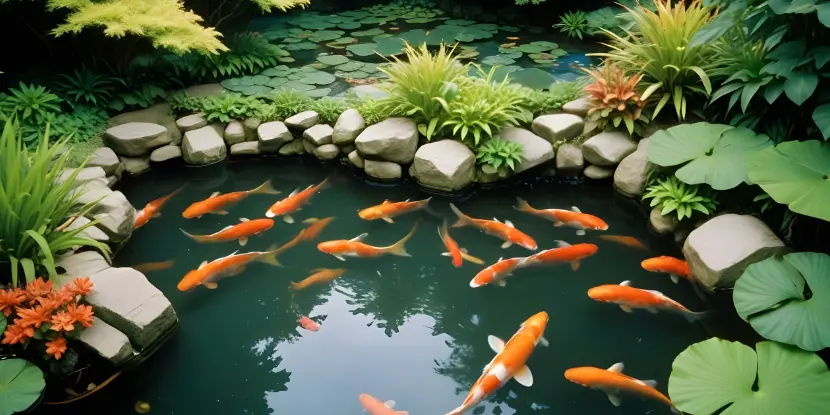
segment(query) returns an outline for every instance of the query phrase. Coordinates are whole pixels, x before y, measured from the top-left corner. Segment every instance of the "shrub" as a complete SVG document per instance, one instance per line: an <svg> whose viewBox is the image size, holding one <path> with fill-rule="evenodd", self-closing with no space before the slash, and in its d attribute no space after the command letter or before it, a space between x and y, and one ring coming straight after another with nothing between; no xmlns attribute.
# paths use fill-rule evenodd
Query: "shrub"
<svg viewBox="0 0 830 415"><path fill-rule="evenodd" d="M309 105L309 109L318 113L321 123L329 124L333 125L337 120L337 119L347 108L345 101L337 98L324 97L314 101Z"/></svg>
<svg viewBox="0 0 830 415"><path fill-rule="evenodd" d="M62 101L58 96L52 93L43 86L37 85L27 85L20 81L18 89L12 88L9 89L9 95L5 94L0 94L0 112L4 113L6 117L15 117L22 123L40 123L47 119L49 115L60 111L59 105Z"/></svg>
<svg viewBox="0 0 830 415"><path fill-rule="evenodd" d="M201 105L201 110L204 114L208 122L220 121L226 123L234 119L242 119L259 117L263 110L263 103L253 97L249 97L238 94L223 94L210 96L203 99Z"/></svg>
<svg viewBox="0 0 830 415"><path fill-rule="evenodd" d="M170 55L166 58L171 62L178 76L189 76L199 81L213 80L245 75L256 73L278 64L278 58L289 55L279 47L270 43L267 39L252 33L241 33L233 36L226 42L229 50L215 54L190 53L182 56Z"/></svg>
<svg viewBox="0 0 830 415"><path fill-rule="evenodd" d="M55 89L62 98L73 108L78 105L104 106L107 101L112 98L115 87L116 79L110 76L99 74L88 69L83 65L80 70L77 69L70 74L59 74L58 76L63 79L55 83Z"/></svg>
<svg viewBox="0 0 830 415"><path fill-rule="evenodd" d="M299 92L291 90L280 90L267 98L272 101L263 107L260 117L263 121L283 120L298 113L308 110L312 103L309 97Z"/></svg>
<svg viewBox="0 0 830 415"><path fill-rule="evenodd" d="M367 97L362 99L357 99L350 101L350 104L363 116L366 126L372 125L391 117L391 107L384 101Z"/></svg>
<svg viewBox="0 0 830 415"><path fill-rule="evenodd" d="M114 97L109 103L109 108L116 111L122 111L129 108L146 108L151 106L165 98L167 90L184 87L178 77L170 71L170 66L156 54L138 55L126 65L119 65L111 69L117 86Z"/></svg>
<svg viewBox="0 0 830 415"><path fill-rule="evenodd" d="M497 169L503 165L508 167L512 170L516 169L522 161L522 156L523 150L522 146L518 143L502 140L498 138L494 138L487 141L477 148L477 159L479 164L488 164Z"/></svg>
<svg viewBox="0 0 830 415"><path fill-rule="evenodd" d="M708 216L715 212L716 204L714 195L700 188L696 185L689 185L679 181L676 177L672 176L665 179L657 180L657 184L652 185L647 188L647 192L642 197L643 200L652 199L649 206L661 209L661 215L667 215L674 212L678 220L682 220L685 218L690 218L695 211L702 213Z"/></svg>
<svg viewBox="0 0 830 415"><path fill-rule="evenodd" d="M189 113L190 114L202 111L202 103L204 99L202 98L191 96L185 93L179 93L168 96L167 101L172 111L177 114Z"/></svg>
<svg viewBox="0 0 830 415"><path fill-rule="evenodd" d="M560 23L554 24L553 27L559 28L560 32L567 34L569 37L582 39L584 34L588 32L589 28L586 14L582 11L578 11L574 12L568 12L560 18Z"/></svg>
<svg viewBox="0 0 830 415"><path fill-rule="evenodd" d="M621 70L607 60L603 68L591 70L584 69L596 82L585 87L584 91L588 93L593 107L587 113L601 129L607 129L610 122L615 128L624 123L629 135L637 134L642 136L643 123L648 123L648 118L643 115L644 102L637 93L635 89L641 78L639 74L626 78Z"/></svg>

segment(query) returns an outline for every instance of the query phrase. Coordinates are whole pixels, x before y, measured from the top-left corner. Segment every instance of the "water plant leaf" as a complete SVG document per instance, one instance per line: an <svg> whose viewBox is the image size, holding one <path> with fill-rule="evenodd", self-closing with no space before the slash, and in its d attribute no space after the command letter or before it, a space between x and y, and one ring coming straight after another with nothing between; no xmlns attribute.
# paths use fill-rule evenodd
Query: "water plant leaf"
<svg viewBox="0 0 830 415"><path fill-rule="evenodd" d="M42 391L45 387L45 383L43 372L35 365L23 359L7 359L5 360L0 360L0 415L11 415L19 412L23 412L38 400Z"/></svg>
<svg viewBox="0 0 830 415"><path fill-rule="evenodd" d="M348 61L348 62L338 65L334 68L337 70L346 72L355 71L360 69L364 66L362 62L352 61Z"/></svg>
<svg viewBox="0 0 830 415"><path fill-rule="evenodd" d="M388 38L380 39L376 41L377 46L375 50L378 54L385 56L390 56L399 54L403 52L405 46L405 42L401 38L393 37Z"/></svg>
<svg viewBox="0 0 830 415"><path fill-rule="evenodd" d="M812 115L813 120L818 127L824 139L827 140L830 136L830 103L826 103L816 108Z"/></svg>
<svg viewBox="0 0 830 415"><path fill-rule="evenodd" d="M331 92L331 88L318 88L320 89L316 89L304 92L305 95L311 98L318 98L326 96Z"/></svg>
<svg viewBox="0 0 830 415"><path fill-rule="evenodd" d="M463 19L452 19L445 22L447 25L462 26L466 26L471 25L476 23L475 21Z"/></svg>
<svg viewBox="0 0 830 415"><path fill-rule="evenodd" d="M332 83L336 81L335 76L327 72L321 71L313 71L305 74L299 81L306 84L327 85Z"/></svg>
<svg viewBox="0 0 830 415"><path fill-rule="evenodd" d="M333 65L331 66L343 64L349 62L349 58L345 56L341 55L318 55L317 60L322 63L328 65Z"/></svg>
<svg viewBox="0 0 830 415"><path fill-rule="evenodd" d="M363 31L352 32L351 35L357 37L365 37L379 35L384 33L384 31L378 28L374 28Z"/></svg>
<svg viewBox="0 0 830 415"><path fill-rule="evenodd" d="M500 66L511 65L516 62L509 57L504 55L495 55L491 56L487 56L481 60L482 63L488 65L495 66L499 65Z"/></svg>
<svg viewBox="0 0 830 415"><path fill-rule="evenodd" d="M549 87L555 80L554 76L549 72L535 68L527 68L516 71L510 73L508 77L511 83L516 83L530 88L539 89L544 89Z"/></svg>
<svg viewBox="0 0 830 415"><path fill-rule="evenodd" d="M361 23L352 21L348 21L348 22L339 23L337 26L338 28L343 29L349 30L356 29L361 27Z"/></svg>
<svg viewBox="0 0 830 415"><path fill-rule="evenodd" d="M333 40L338 38L342 36L345 32L337 30L321 30L313 33L308 39L315 42L320 42Z"/></svg>
<svg viewBox="0 0 830 415"><path fill-rule="evenodd" d="M357 44L353 44L346 47L347 50L355 55L363 57L372 55L377 47L378 47L378 43L361 43Z"/></svg>
<svg viewBox="0 0 830 415"><path fill-rule="evenodd" d="M755 351L743 344L712 338L692 345L679 354L673 363L668 386L669 394L676 407L686 413L701 415L715 413L727 406L722 414L735 415L772 415L801 413L805 414L822 413L827 401L827 392L830 388L830 372L822 360L817 355L770 341L757 343ZM757 391L753 389L757 376Z"/></svg>

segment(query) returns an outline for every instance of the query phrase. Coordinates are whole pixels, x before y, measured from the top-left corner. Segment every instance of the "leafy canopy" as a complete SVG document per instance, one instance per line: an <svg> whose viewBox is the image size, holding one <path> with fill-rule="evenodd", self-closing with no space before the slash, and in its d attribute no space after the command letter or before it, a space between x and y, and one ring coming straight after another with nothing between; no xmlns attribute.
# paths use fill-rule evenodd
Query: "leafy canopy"
<svg viewBox="0 0 830 415"><path fill-rule="evenodd" d="M35 365L23 359L12 359L0 360L0 415L11 415L25 411L38 400L45 386L45 380L42 371ZM6 318L0 318L4 323Z"/></svg>

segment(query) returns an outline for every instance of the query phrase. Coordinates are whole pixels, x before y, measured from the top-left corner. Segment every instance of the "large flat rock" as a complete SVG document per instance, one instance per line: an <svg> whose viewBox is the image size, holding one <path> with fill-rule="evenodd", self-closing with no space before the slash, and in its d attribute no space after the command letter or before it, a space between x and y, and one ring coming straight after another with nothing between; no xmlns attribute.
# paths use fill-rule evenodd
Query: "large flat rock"
<svg viewBox="0 0 830 415"><path fill-rule="evenodd" d="M338 118L334 127L332 137L333 143L341 146L345 145L352 144L360 133L365 129L365 121L361 114L355 109L346 109Z"/></svg>
<svg viewBox="0 0 830 415"><path fill-rule="evenodd" d="M115 367L119 367L124 364L127 360L133 356L134 351L130 342L126 335L97 317L93 317L93 326L82 331L79 337L80 342L99 355L112 363Z"/></svg>
<svg viewBox="0 0 830 415"><path fill-rule="evenodd" d="M178 119L176 122L178 129L183 133L193 130L201 128L207 125L208 122L203 113L196 113Z"/></svg>
<svg viewBox="0 0 830 415"><path fill-rule="evenodd" d="M367 128L359 134L355 141L357 149L363 157L371 156L395 163L412 163L418 143L418 133L415 121L407 118L396 117L388 119Z"/></svg>
<svg viewBox="0 0 830 415"><path fill-rule="evenodd" d="M176 120L168 104L166 103L161 103L152 106L145 109L123 113L112 117L109 121L109 126L115 126L131 122L144 122L158 124L166 127L172 143L177 145L181 143L182 137L182 133L177 129Z"/></svg>
<svg viewBox="0 0 830 415"><path fill-rule="evenodd" d="M256 140L251 142L242 142L235 144L230 147L230 155L257 155L262 153L259 148L259 144Z"/></svg>
<svg viewBox="0 0 830 415"><path fill-rule="evenodd" d="M516 169L514 173L519 173L544 163L554 158L554 151L551 143L540 137L532 132L522 128L512 127L506 127L499 132L502 140L516 143L522 145L522 161Z"/></svg>
<svg viewBox="0 0 830 415"><path fill-rule="evenodd" d="M103 169L106 175L117 175L119 169L120 161L116 153L110 147L102 147L97 149L91 154L89 159L87 162L86 167L99 167Z"/></svg>
<svg viewBox="0 0 830 415"><path fill-rule="evenodd" d="M85 229L78 234L79 236L86 237L102 242L110 242L110 237L104 232L99 228L95 226L90 226ZM71 231L79 228L91 222L88 218L84 217L79 217L69 225L66 229Z"/></svg>
<svg viewBox="0 0 830 415"><path fill-rule="evenodd" d="M580 135L584 127L583 118L572 114L550 114L540 116L534 119L531 125L531 130L537 135L545 139L551 143L561 140L570 140Z"/></svg>
<svg viewBox="0 0 830 415"><path fill-rule="evenodd" d="M97 179L106 179L106 173L102 167L87 167L82 169L78 169L72 168L63 170L58 176L57 179L57 183L63 183L69 179L75 172L77 169L77 173L74 178L71 187L74 188L80 186L94 185L90 183L94 181L101 182Z"/></svg>
<svg viewBox="0 0 830 415"><path fill-rule="evenodd" d="M626 134L618 131L604 131L590 138L582 145L582 149L585 160L594 165L601 166L616 166L627 156L634 152L637 148L637 144L632 141Z"/></svg>
<svg viewBox="0 0 830 415"><path fill-rule="evenodd" d="M644 138L639 142L635 151L623 159L616 168L614 175L614 185L616 189L626 196L635 197L641 197L644 192L648 163L648 151L650 144L650 138Z"/></svg>
<svg viewBox="0 0 830 415"><path fill-rule="evenodd" d="M332 144L332 138L333 128L326 124L318 124L306 129L303 133L303 138L310 141L316 146L320 146L328 144Z"/></svg>
<svg viewBox="0 0 830 415"><path fill-rule="evenodd" d="M376 179L385 180L396 180L402 178L402 168L398 163L370 160L364 160L364 169L367 175Z"/></svg>
<svg viewBox="0 0 830 415"><path fill-rule="evenodd" d="M319 122L319 115L317 112L309 110L294 115L284 120L285 125L291 128L301 132L313 126Z"/></svg>
<svg viewBox="0 0 830 415"><path fill-rule="evenodd" d="M270 153L277 152L282 145L294 139L291 133L283 122L277 121L273 121L260 124L257 129L259 145L260 150L265 153Z"/></svg>
<svg viewBox="0 0 830 415"><path fill-rule="evenodd" d="M182 157L182 151L181 146L173 145L167 145L156 149L152 152L150 156L150 160L155 163L160 163L165 162L171 160L178 159Z"/></svg>
<svg viewBox="0 0 830 415"><path fill-rule="evenodd" d="M120 158L121 162L124 167L124 171L131 175L136 175L148 171L150 168L150 157L146 156L134 157L121 156ZM169 146L163 146L162 149Z"/></svg>
<svg viewBox="0 0 830 415"><path fill-rule="evenodd" d="M413 163L409 171L410 175L414 177L420 185L429 188L449 192L460 190L472 183L475 177L475 155L466 145L454 140L447 139L426 144L420 147L416 152Z"/></svg>
<svg viewBox="0 0 830 415"><path fill-rule="evenodd" d="M100 252L96 251L83 251L85 252L73 253L59 257L56 262L56 265L61 267L65 270L64 274L71 278L83 277L87 277L91 275L105 270L112 267Z"/></svg>
<svg viewBox="0 0 830 415"><path fill-rule="evenodd" d="M158 124L142 122L131 122L108 128L104 134L104 142L118 154L126 156L141 156L149 153L156 148L170 143L171 139L166 127Z"/></svg>
<svg viewBox="0 0 830 415"><path fill-rule="evenodd" d="M571 114L582 117L585 117L592 106L591 100L587 97L581 97L573 101L568 102L562 106L562 110L566 113Z"/></svg>
<svg viewBox="0 0 830 415"><path fill-rule="evenodd" d="M210 164L224 160L227 156L227 148L224 140L221 134L212 126L206 126L198 129L186 132L182 144L182 154L186 163L193 165L205 165Z"/></svg>

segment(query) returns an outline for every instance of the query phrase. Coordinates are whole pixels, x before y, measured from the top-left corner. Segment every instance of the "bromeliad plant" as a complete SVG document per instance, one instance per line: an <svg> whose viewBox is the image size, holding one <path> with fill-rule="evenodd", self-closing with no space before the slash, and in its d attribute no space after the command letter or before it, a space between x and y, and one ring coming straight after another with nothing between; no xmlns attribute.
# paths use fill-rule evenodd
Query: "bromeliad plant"
<svg viewBox="0 0 830 415"><path fill-rule="evenodd" d="M644 200L651 199L650 207L659 207L661 215L665 216L674 212L679 222L686 218L691 218L695 211L708 216L715 212L716 206L715 195L695 185L688 185L678 180L674 175L665 179L657 180L657 183L648 187L642 198Z"/></svg>
<svg viewBox="0 0 830 415"><path fill-rule="evenodd" d="M588 34L589 27L586 13L582 11L578 11L574 12L566 12L560 19L560 23L554 24L553 27L559 28L560 32L568 35L569 37L582 39L584 34Z"/></svg>
<svg viewBox="0 0 830 415"><path fill-rule="evenodd" d="M592 107L587 114L596 122L599 128L606 129L609 123L615 128L623 124L630 135L643 135L643 124L647 124L650 120L642 114L645 103L636 91L636 87L643 75L638 74L628 77L624 76L623 71L607 60L602 69L582 69L593 78L595 82L585 87L585 91L591 100Z"/></svg>
<svg viewBox="0 0 830 415"><path fill-rule="evenodd" d="M502 140L499 138L492 138L477 148L477 159L479 164L487 164L497 169L502 166L506 166L515 171L522 161L522 156L523 150L522 146L518 143Z"/></svg>

